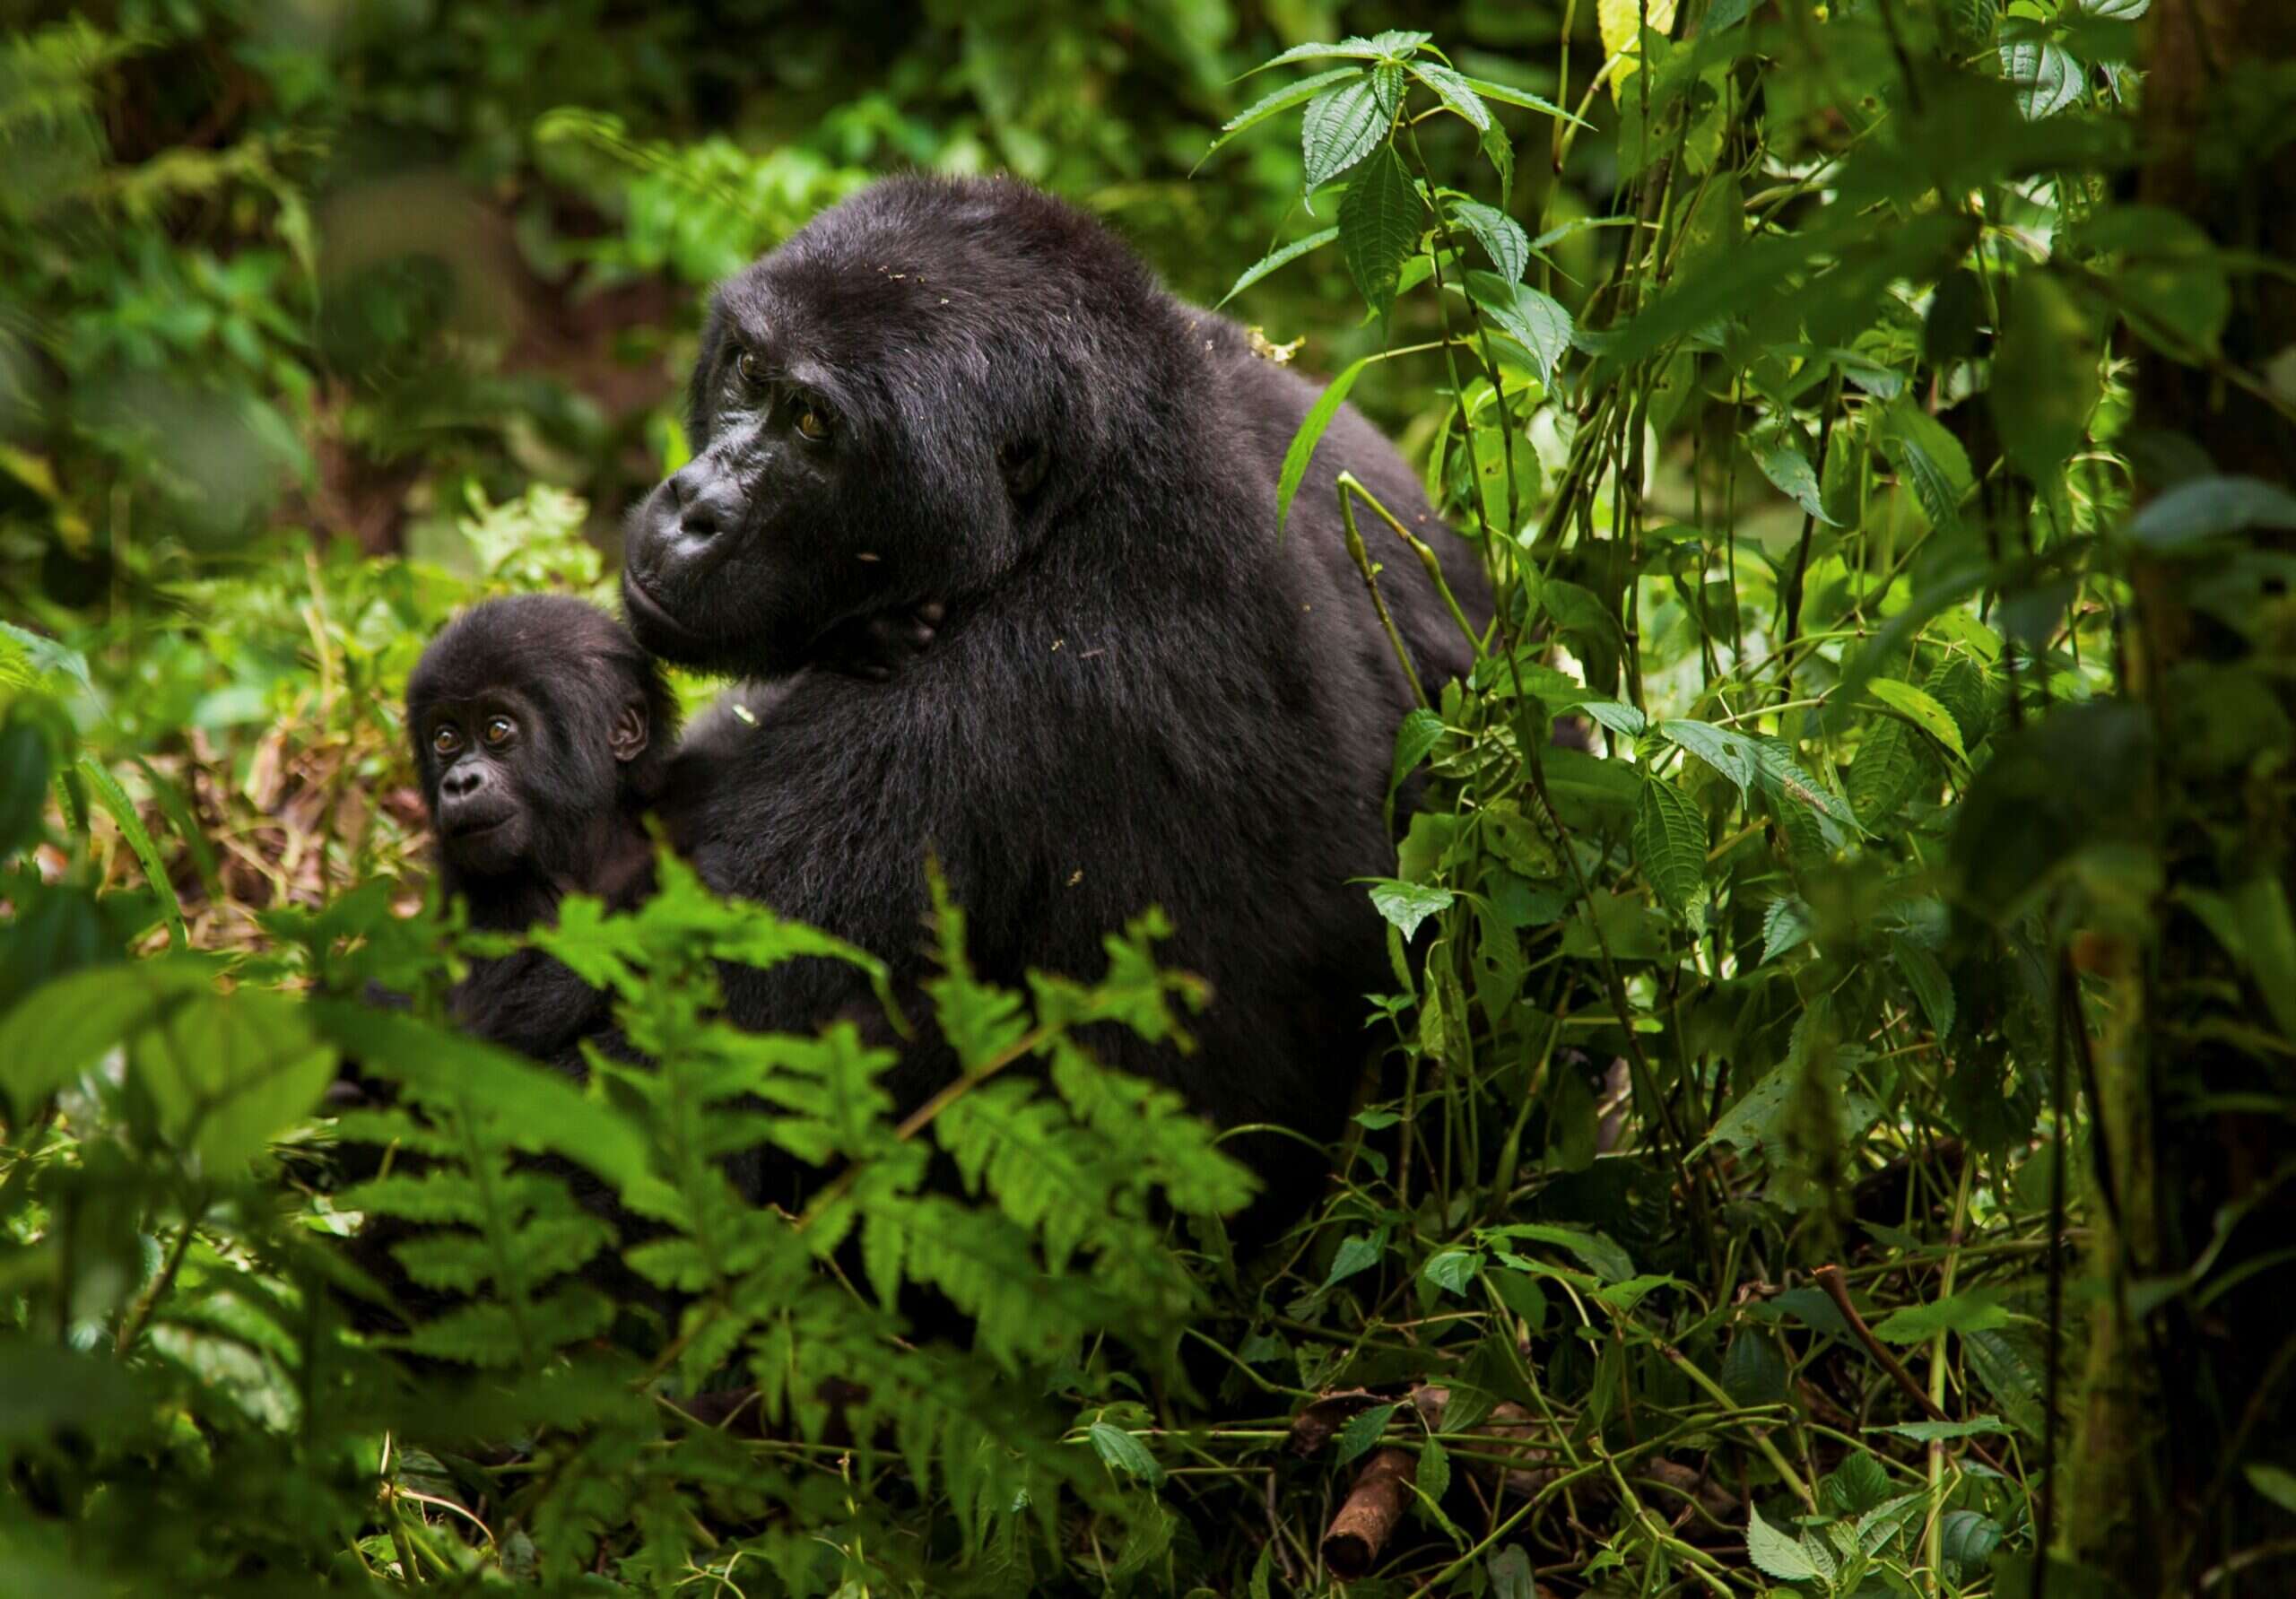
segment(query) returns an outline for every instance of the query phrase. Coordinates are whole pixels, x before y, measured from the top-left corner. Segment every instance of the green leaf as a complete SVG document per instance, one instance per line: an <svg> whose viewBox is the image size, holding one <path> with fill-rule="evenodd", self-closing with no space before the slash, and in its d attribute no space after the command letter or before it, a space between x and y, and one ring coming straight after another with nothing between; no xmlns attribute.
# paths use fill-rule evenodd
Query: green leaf
<svg viewBox="0 0 2296 1599"><path fill-rule="evenodd" d="M335 1051L315 1033L300 1004L275 991L243 986L229 994L206 992L190 995L161 1011L129 1043L129 1062L159 1112L161 1129L171 1143L196 1152L206 1172L230 1173L312 1110L335 1074Z"/></svg>
<svg viewBox="0 0 2296 1599"><path fill-rule="evenodd" d="M1703 813L1679 788L1661 779L1650 778L1644 783L1633 826L1633 845L1637 862L1663 902L1678 912L1685 911L1700 898L1705 883L1706 828Z"/></svg>
<svg viewBox="0 0 2296 1599"><path fill-rule="evenodd" d="M1765 964L1805 941L1813 930L1807 908L1798 899L1784 897L1771 902L1765 912L1763 921L1764 947L1761 960Z"/></svg>
<svg viewBox="0 0 2296 1599"><path fill-rule="evenodd" d="M1909 936L1892 939L1892 949L1898 966L1940 1040L1952 1032L1956 1012L1954 995L1948 976L1934 954L1927 948Z"/></svg>
<svg viewBox="0 0 2296 1599"><path fill-rule="evenodd" d="M1502 278L1511 282L1521 280L1533 256L1528 237L1515 220L1496 208L1478 202L1455 197L1447 202L1450 221L1467 230L1479 243Z"/></svg>
<svg viewBox="0 0 2296 1599"><path fill-rule="evenodd" d="M0 859L38 839L50 778L49 754L45 736L27 720L15 720L0 729Z"/></svg>
<svg viewBox="0 0 2296 1599"><path fill-rule="evenodd" d="M1321 439L1361 371L1374 357L1369 356L1358 359L1335 378L1308 413L1287 450L1278 479L1278 534L1280 539L1288 520L1288 513Z"/></svg>
<svg viewBox="0 0 2296 1599"><path fill-rule="evenodd" d="M2085 87L2085 74L2081 63L2060 45L2046 40L2026 39L2001 46L1998 52L2004 75L2014 88L2018 109L2028 120L2039 120L2066 109L2081 97Z"/></svg>
<svg viewBox="0 0 2296 1599"><path fill-rule="evenodd" d="M1970 1289L1926 1304L1901 1307L1873 1327L1876 1336L1887 1342L1909 1344L1923 1342L1943 1332L1966 1334L1996 1329L2010 1325L2008 1312L2001 1306L1999 1291L1987 1289Z"/></svg>
<svg viewBox="0 0 2296 1599"><path fill-rule="evenodd" d="M1876 678L1866 686L1874 698L1902 716L1967 764L1968 757L1960 726L1947 709L1925 690L1898 680Z"/></svg>
<svg viewBox="0 0 2296 1599"><path fill-rule="evenodd" d="M1389 1403L1368 1409L1351 1418L1336 1435L1336 1459L1343 1464L1360 1456L1379 1442L1390 1421L1399 1407L1398 1403Z"/></svg>
<svg viewBox="0 0 2296 1599"><path fill-rule="evenodd" d="M1309 105L1301 124L1305 191L1309 194L1364 159L1385 140L1394 119L1395 105L1374 73L1358 77L1321 95Z"/></svg>
<svg viewBox="0 0 2296 1599"><path fill-rule="evenodd" d="M2183 482L2154 498L2138 513L2125 531L2126 538L2157 554L2175 553L2256 526L2281 532L2296 530L2296 496L2282 486L2256 477L2211 475Z"/></svg>
<svg viewBox="0 0 2296 1599"><path fill-rule="evenodd" d="M2179 212L2160 205L2114 205L2074 229L2063 248L2113 257L2103 269L2112 284L2115 304L2142 336L2172 357L2214 352L2233 305L2228 267L2211 238L2195 222Z"/></svg>
<svg viewBox="0 0 2296 1599"><path fill-rule="evenodd" d="M1430 1501L1439 1504L1448 1491L1451 1476L1451 1470L1447 1453L1436 1438L1430 1437L1422 1441L1413 1478L1414 1488Z"/></svg>
<svg viewBox="0 0 2296 1599"><path fill-rule="evenodd" d="M2296 1473L2268 1462L2248 1462L2242 1466L2243 1476L2258 1494L2283 1510L2296 1514Z"/></svg>
<svg viewBox="0 0 2296 1599"><path fill-rule="evenodd" d="M1414 883L1389 879L1378 879L1370 886L1370 899L1382 916L1408 941L1428 917L1440 913L1453 903L1455 896L1452 890L1438 885Z"/></svg>
<svg viewBox="0 0 2296 1599"><path fill-rule="evenodd" d="M1383 1255L1386 1246L1385 1234L1381 1232L1370 1236L1356 1235L1344 1238L1335 1254L1331 1265L1322 1286L1328 1288L1376 1264Z"/></svg>
<svg viewBox="0 0 2296 1599"><path fill-rule="evenodd" d="M1340 235L1340 228L1334 225L1282 247L1268 255L1241 274L1229 291L1214 307L1223 306L1236 296L1288 264L1337 239Z"/></svg>
<svg viewBox="0 0 2296 1599"><path fill-rule="evenodd" d="M1448 67L1431 60L1421 59L1410 63L1409 71L1438 96L1446 107L1482 132L1492 126L1492 116L1468 79Z"/></svg>
<svg viewBox="0 0 2296 1599"><path fill-rule="evenodd" d="M1265 119L1302 102L1340 83L1363 75L1366 69L1360 66L1346 66L1327 71L1278 89L1260 100L1222 126L1222 132L1206 152L1207 157L1235 137Z"/></svg>
<svg viewBox="0 0 2296 1599"><path fill-rule="evenodd" d="M2006 454L2026 476L2038 483L2048 483L2081 445L2099 393L2097 358L2087 321L2063 288L2045 273L2029 272L2018 275L1994 363L1987 400Z"/></svg>
<svg viewBox="0 0 2296 1599"><path fill-rule="evenodd" d="M1745 793L1756 774L1756 764L1747 740L1732 731L1693 720L1675 719L1657 724L1657 733L1701 760Z"/></svg>
<svg viewBox="0 0 2296 1599"><path fill-rule="evenodd" d="M1542 291L1490 273L1469 271L1465 275L1465 288L1468 297L1490 315L1500 329L1530 352L1544 381L1552 384L1554 367L1570 343L1573 326L1569 312L1557 301Z"/></svg>
<svg viewBox="0 0 2296 1599"><path fill-rule="evenodd" d="M1871 1430L1924 1442L1946 1441L1970 1437L2006 1433L2009 1430L1999 1417L1988 1414L1955 1421L1926 1421L1892 1424Z"/></svg>
<svg viewBox="0 0 2296 1599"><path fill-rule="evenodd" d="M1383 146L1364 164L1350 184L1341 204L1338 223L1342 250L1352 279L1374 312L1384 317L1393 305L1402 263L1417 250L1426 218L1424 204L1392 146Z"/></svg>
<svg viewBox="0 0 2296 1599"><path fill-rule="evenodd" d="M1103 1421L1095 1421L1088 1430L1088 1438L1101 1461L1109 1467L1155 1486L1162 1482L1165 1472L1144 1443L1135 1434Z"/></svg>
<svg viewBox="0 0 2296 1599"><path fill-rule="evenodd" d="M1808 457L1789 435L1782 435L1756 451L1757 465L1770 482L1815 520L1831 526L1838 526L1823 508L1818 476Z"/></svg>
<svg viewBox="0 0 2296 1599"><path fill-rule="evenodd" d="M76 970L38 987L0 1019L0 1082L19 1117L29 1114L49 1092L97 1065L110 1050L126 1041L167 1005L183 1002L209 988L214 978L205 967L192 960L161 959Z"/></svg>
<svg viewBox="0 0 2296 1599"><path fill-rule="evenodd" d="M1746 1545L1749 1559L1761 1570L1770 1577L1787 1581L1816 1580L1822 1572L1799 1542L1765 1522L1757 1508L1750 1503Z"/></svg>
<svg viewBox="0 0 2296 1599"><path fill-rule="evenodd" d="M1446 730L1440 717L1432 710L1421 706L1407 713L1399 726L1396 735L1389 786L1391 795L1404 780L1423 760L1443 736Z"/></svg>
<svg viewBox="0 0 2296 1599"><path fill-rule="evenodd" d="M1463 74L1462 82L1482 99L1541 111L1583 128L1592 126L1556 104L1530 91Z"/></svg>
<svg viewBox="0 0 2296 1599"><path fill-rule="evenodd" d="M1544 1223L1514 1223L1484 1230L1489 1238L1519 1239L1545 1243L1570 1251L1606 1283L1622 1282L1635 1275L1631 1257L1606 1236L1591 1230Z"/></svg>
<svg viewBox="0 0 2296 1599"><path fill-rule="evenodd" d="M1291 48L1250 70L1246 77L1274 67L1308 60L1342 58L1377 61L1407 56L1432 39L1428 33L1389 30L1370 39L1354 36L1335 43L1306 43Z"/></svg>
<svg viewBox="0 0 2296 1599"><path fill-rule="evenodd" d="M1454 1295L1463 1294L1482 1270L1484 1259L1480 1253L1473 1250L1453 1248L1441 1251L1430 1257L1421 1272L1424 1280Z"/></svg>
<svg viewBox="0 0 2296 1599"><path fill-rule="evenodd" d="M1943 531L1958 525L1961 502L1974 491L1975 481L1965 450L1950 431L1908 399L1889 405L1875 431L1875 444L1900 477L1908 481L1933 527Z"/></svg>
<svg viewBox="0 0 2296 1599"><path fill-rule="evenodd" d="M1997 1522L1978 1511L1962 1508L1946 1511L1940 1518L1940 1553L1944 1560L1957 1563L1964 1573L1978 1570L1988 1562L2004 1540L2004 1531Z"/></svg>
<svg viewBox="0 0 2296 1599"><path fill-rule="evenodd" d="M1574 709L1589 717L1622 737L1631 739L1639 737L1647 728L1647 721L1641 710L1622 701L1606 700L1581 700L1576 705Z"/></svg>
<svg viewBox="0 0 2296 1599"><path fill-rule="evenodd" d="M112 819L121 837L135 856L160 904L162 918L169 925L170 946L179 951L187 947L188 940L181 909L166 865L129 796L115 777L92 756L83 756L77 764L83 777Z"/></svg>

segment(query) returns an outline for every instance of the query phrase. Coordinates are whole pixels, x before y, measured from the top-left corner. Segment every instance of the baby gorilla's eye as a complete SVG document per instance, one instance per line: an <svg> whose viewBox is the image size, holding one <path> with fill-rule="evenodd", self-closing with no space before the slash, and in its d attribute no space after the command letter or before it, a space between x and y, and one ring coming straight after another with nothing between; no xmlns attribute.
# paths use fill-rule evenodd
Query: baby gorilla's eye
<svg viewBox="0 0 2296 1599"><path fill-rule="evenodd" d="M800 402L794 424L800 434L807 439L817 443L826 441L831 436L832 429L831 414L823 408Z"/></svg>
<svg viewBox="0 0 2296 1599"><path fill-rule="evenodd" d="M737 374L744 383L753 387L761 386L765 380L766 375L763 363L753 351L744 350L737 358L736 364Z"/></svg>
<svg viewBox="0 0 2296 1599"><path fill-rule="evenodd" d="M453 726L442 726L435 729L430 741L433 751L442 756L453 755L461 746L460 735Z"/></svg>
<svg viewBox="0 0 2296 1599"><path fill-rule="evenodd" d="M514 724L507 717L498 716L490 719L484 727L483 735L484 743L491 747L499 746L507 741L515 732Z"/></svg>

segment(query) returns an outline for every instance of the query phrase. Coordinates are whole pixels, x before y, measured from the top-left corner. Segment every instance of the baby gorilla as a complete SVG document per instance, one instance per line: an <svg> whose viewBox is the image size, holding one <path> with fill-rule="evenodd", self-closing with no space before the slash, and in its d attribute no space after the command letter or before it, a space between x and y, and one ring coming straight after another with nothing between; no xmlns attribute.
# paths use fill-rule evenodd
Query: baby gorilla
<svg viewBox="0 0 2296 1599"><path fill-rule="evenodd" d="M678 710L657 665L622 625L595 607L567 595L529 595L487 602L465 613L435 638L409 681L407 716L446 891L466 900L474 927L514 932L552 918L564 894L587 892L626 909L652 888L652 844L644 825L674 748ZM456 1019L475 1036L546 1060L604 1026L606 998L555 960L529 950L477 963L452 996Z"/></svg>

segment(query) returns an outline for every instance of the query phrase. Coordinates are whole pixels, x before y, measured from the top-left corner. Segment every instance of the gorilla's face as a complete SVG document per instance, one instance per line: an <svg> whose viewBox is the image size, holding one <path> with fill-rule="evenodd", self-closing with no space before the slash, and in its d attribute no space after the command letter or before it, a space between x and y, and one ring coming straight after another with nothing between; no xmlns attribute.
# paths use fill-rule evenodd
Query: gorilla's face
<svg viewBox="0 0 2296 1599"><path fill-rule="evenodd" d="M630 517L622 587L630 623L646 647L660 656L707 669L774 677L821 657L839 627L883 610L947 601L989 586L1018 559L1044 522L1040 493L1052 461L1046 417L1060 414L1064 364L1048 357L1053 339L1030 335L999 301L1010 268L996 241L910 240L896 220L838 209L726 286L712 309L690 393L691 460L648 494Z"/></svg>

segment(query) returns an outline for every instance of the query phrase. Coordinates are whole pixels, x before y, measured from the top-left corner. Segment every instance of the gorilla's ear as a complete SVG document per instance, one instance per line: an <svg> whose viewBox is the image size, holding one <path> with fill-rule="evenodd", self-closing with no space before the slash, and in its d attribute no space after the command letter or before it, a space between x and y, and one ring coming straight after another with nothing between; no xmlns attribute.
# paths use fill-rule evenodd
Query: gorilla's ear
<svg viewBox="0 0 2296 1599"><path fill-rule="evenodd" d="M649 741L648 709L642 701L631 700L622 705L609 731L609 743L617 762L626 763L636 759L645 752Z"/></svg>
<svg viewBox="0 0 2296 1599"><path fill-rule="evenodd" d="M1006 444L998 451L998 465L1007 484L1008 491L1016 501L1025 501L1042 483L1049 468L1049 454L1040 441L1032 439L1015 440Z"/></svg>

